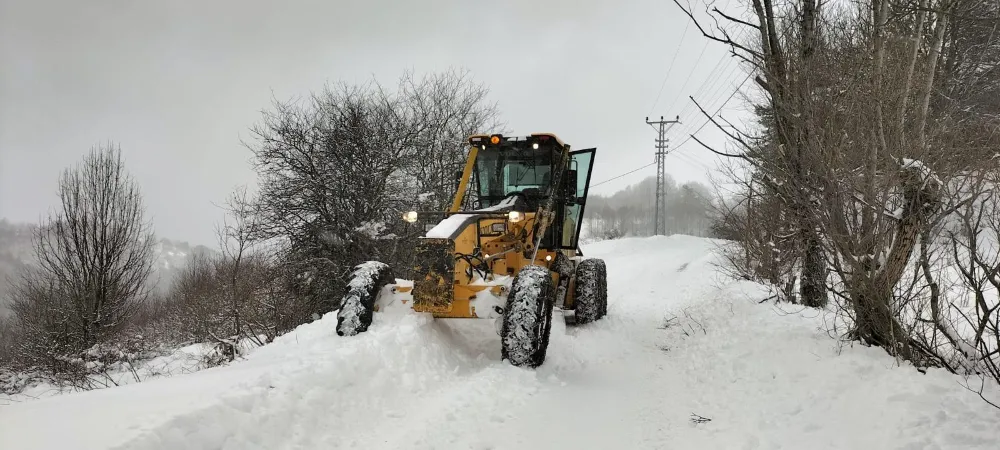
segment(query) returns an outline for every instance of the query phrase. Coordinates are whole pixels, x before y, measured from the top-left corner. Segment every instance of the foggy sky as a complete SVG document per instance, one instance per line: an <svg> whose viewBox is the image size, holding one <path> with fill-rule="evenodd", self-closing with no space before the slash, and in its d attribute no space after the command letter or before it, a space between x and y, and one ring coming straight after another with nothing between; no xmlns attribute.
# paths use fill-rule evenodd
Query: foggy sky
<svg viewBox="0 0 1000 450"><path fill-rule="evenodd" d="M691 131L705 122L686 98L710 80L699 101L721 103L744 77L720 44L706 44L694 26L689 27L656 109L651 110L688 20L670 0L598 1L382 1L108 1L0 0L0 218L34 223L56 205L56 184L60 171L76 163L92 146L109 142L120 144L129 170L139 181L157 236L215 246L214 226L223 216L217 207L236 186L255 181L242 143L273 97L286 99L321 89L326 82L364 82L373 77L390 85L407 68L420 74L452 67L470 69L476 81L486 83L514 135L553 131L575 148L598 147L594 183L652 162L654 131L644 123L644 117L686 113L670 135L675 144L683 139L677 132ZM692 141L667 158L668 171L677 181L702 180L716 159ZM653 167L596 188L596 192L609 193L656 173ZM708 125L698 136L720 144L721 134ZM738 114L739 95L723 114Z"/></svg>

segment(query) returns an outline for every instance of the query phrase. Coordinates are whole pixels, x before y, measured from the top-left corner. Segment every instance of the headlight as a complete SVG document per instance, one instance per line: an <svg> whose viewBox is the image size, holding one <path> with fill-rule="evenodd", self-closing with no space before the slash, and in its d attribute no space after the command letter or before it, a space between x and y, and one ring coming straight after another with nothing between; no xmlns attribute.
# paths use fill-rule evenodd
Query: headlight
<svg viewBox="0 0 1000 450"><path fill-rule="evenodd" d="M416 222L418 218L418 213L415 211L410 211L408 212L403 214L403 220L407 222L412 223Z"/></svg>
<svg viewBox="0 0 1000 450"><path fill-rule="evenodd" d="M523 212L517 211L510 211L508 214L508 220L511 222L519 222L524 219L525 216Z"/></svg>

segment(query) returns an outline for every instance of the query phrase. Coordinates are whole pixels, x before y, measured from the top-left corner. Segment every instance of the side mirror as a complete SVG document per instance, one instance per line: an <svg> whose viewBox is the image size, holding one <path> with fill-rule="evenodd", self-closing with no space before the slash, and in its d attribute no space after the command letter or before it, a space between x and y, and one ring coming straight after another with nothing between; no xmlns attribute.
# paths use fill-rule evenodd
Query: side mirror
<svg viewBox="0 0 1000 450"><path fill-rule="evenodd" d="M459 171L455 171L455 175L454 184L456 191L457 191L461 183L463 172L462 170L457 170Z"/></svg>
<svg viewBox="0 0 1000 450"><path fill-rule="evenodd" d="M575 205L577 201L577 179L578 175L576 170L570 169L565 172L564 195L567 205Z"/></svg>

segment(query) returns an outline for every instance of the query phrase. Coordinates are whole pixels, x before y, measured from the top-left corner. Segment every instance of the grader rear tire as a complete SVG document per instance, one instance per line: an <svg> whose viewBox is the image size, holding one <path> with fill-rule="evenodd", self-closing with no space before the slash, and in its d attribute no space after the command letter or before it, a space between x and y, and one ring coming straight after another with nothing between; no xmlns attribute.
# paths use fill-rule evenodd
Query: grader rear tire
<svg viewBox="0 0 1000 450"><path fill-rule="evenodd" d="M607 313L607 296L606 265L602 259L587 259L580 262L577 267L574 294L575 324L583 324L593 322L603 318Z"/></svg>
<svg viewBox="0 0 1000 450"><path fill-rule="evenodd" d="M550 334L553 309L555 298L555 289L548 267L532 265L524 268L515 276L508 296L502 322L501 336L502 346L502 358L514 366L535 368L544 363Z"/></svg>
<svg viewBox="0 0 1000 450"><path fill-rule="evenodd" d="M341 307L337 314L337 322L336 331L339 336L353 336L366 331L372 323L376 298L383 287L394 282L395 278L391 269L388 265L375 261L368 261L357 266L351 280L348 284L347 292L343 298Z"/></svg>

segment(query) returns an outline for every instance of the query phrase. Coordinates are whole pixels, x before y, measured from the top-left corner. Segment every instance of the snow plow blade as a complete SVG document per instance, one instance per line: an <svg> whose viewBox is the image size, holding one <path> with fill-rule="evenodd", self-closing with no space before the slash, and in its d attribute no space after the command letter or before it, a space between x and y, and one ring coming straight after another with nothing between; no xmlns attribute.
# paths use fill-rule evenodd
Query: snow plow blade
<svg viewBox="0 0 1000 450"><path fill-rule="evenodd" d="M455 244L451 239L443 238L421 238L416 247L416 259L418 263L414 268L413 310L418 312L441 313L451 312L453 306L455 258Z"/></svg>

